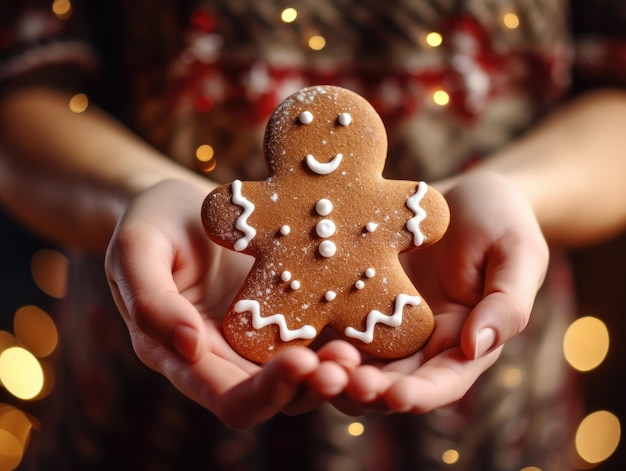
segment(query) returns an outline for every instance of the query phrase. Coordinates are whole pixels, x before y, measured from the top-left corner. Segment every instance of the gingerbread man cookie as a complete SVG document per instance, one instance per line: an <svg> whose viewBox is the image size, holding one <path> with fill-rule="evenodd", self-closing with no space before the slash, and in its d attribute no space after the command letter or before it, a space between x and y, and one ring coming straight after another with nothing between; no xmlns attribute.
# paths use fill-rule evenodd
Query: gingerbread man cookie
<svg viewBox="0 0 626 471"><path fill-rule="evenodd" d="M237 180L216 189L207 196L202 207L202 221L209 237L225 247L254 256L256 261L223 321L225 337L236 351L250 360L263 363L279 350L292 345L308 345L328 326L363 352L384 359L401 358L417 351L428 339L434 327L433 314L404 271L398 259L400 253L433 244L443 236L449 221L448 207L442 195L425 183L383 179L382 174L387 152L387 135L379 116L365 99L346 89L330 86L317 86L304 89L287 98L273 113L265 132L264 149L270 176L264 181L244 182Z"/></svg>

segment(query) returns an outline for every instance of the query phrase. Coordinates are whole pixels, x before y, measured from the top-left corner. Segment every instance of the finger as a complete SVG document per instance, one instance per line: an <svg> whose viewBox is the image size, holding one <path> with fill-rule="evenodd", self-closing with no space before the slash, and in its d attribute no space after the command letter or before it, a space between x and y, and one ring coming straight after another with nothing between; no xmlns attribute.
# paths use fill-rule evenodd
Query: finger
<svg viewBox="0 0 626 471"><path fill-rule="evenodd" d="M357 367L361 362L361 355L357 349L352 345L342 340L332 340L321 347L316 351L320 361L332 361L340 365L347 370L351 370Z"/></svg>
<svg viewBox="0 0 626 471"><path fill-rule="evenodd" d="M342 392L348 384L349 378L348 371L339 364L330 361L326 361L321 363L319 368L308 378L307 383L314 392L319 396L327 399L336 396Z"/></svg>
<svg viewBox="0 0 626 471"><path fill-rule="evenodd" d="M133 347L141 361L150 368L164 375L180 392L218 415L220 398L238 385L244 382L260 371L260 367L250 362L243 367L221 357L210 351L203 351L197 361L189 362L158 343L144 332L133 326L130 330Z"/></svg>
<svg viewBox="0 0 626 471"><path fill-rule="evenodd" d="M295 398L282 412L288 415L294 415L304 413L314 409L323 403L334 398L343 393L349 381L349 372L353 370L360 364L361 358L360 354L354 346L342 340L333 340L323 345L316 353L320 361L320 367L307 379L307 387L302 389L302 394Z"/></svg>
<svg viewBox="0 0 626 471"><path fill-rule="evenodd" d="M393 383L393 382L400 374L396 372L383 372L380 368L370 365L363 365L352 372L350 378L350 382L345 391L351 399L357 402L367 404L373 402L385 393L385 392Z"/></svg>
<svg viewBox="0 0 626 471"><path fill-rule="evenodd" d="M461 338L462 351L468 359L476 359L491 351L522 331L528 323L536 294L544 279L548 260L547 247L538 242L531 250L527 244L522 244L516 241L509 243L502 243L489 254L489 261L486 268L484 297L473 309L463 327Z"/></svg>
<svg viewBox="0 0 626 471"><path fill-rule="evenodd" d="M427 362L413 374L409 376L402 376L390 386L385 395L388 406L391 411L402 412L424 413L449 404L462 398L479 376L497 360L501 350L500 348L478 360L467 360L459 348L455 348L446 351Z"/></svg>
<svg viewBox="0 0 626 471"><path fill-rule="evenodd" d="M305 383L306 379L319 367L319 362L315 353L307 348L291 348L283 351L262 367L260 371L249 379L237 385L221 397L216 407L219 416L229 425L236 428L249 428L270 418L285 408L297 397Z"/></svg>
<svg viewBox="0 0 626 471"><path fill-rule="evenodd" d="M118 232L108 250L106 260L106 273L116 302L128 324L133 324L163 345L178 352L182 357L190 361L196 360L204 344L202 319L196 308L179 293L172 274L174 259L173 248L164 238L154 235L154 231L137 227Z"/></svg>
<svg viewBox="0 0 626 471"><path fill-rule="evenodd" d="M301 388L300 393L281 411L287 415L296 415L311 411L330 399L331 399L342 393L348 383L349 377L347 371L339 364L332 362L322 362L317 369L308 377L305 385Z"/></svg>

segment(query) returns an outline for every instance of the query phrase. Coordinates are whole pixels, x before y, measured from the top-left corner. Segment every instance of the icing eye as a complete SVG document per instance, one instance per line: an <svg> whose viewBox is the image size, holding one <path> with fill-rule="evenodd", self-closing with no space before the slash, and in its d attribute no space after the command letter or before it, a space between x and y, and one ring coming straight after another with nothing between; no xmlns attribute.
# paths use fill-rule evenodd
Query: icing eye
<svg viewBox="0 0 626 471"><path fill-rule="evenodd" d="M340 125L345 126L346 126L350 125L352 121L352 116L348 113L341 113L338 117L338 121Z"/></svg>
<svg viewBox="0 0 626 471"><path fill-rule="evenodd" d="M313 116L311 112L309 111L303 111L299 116L298 118L299 122L306 125L306 124L310 124L313 120Z"/></svg>

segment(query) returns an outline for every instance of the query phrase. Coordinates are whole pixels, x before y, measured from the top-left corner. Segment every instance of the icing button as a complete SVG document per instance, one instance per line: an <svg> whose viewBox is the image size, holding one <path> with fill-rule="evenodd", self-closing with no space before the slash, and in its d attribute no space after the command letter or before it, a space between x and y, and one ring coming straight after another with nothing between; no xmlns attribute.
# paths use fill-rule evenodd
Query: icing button
<svg viewBox="0 0 626 471"><path fill-rule="evenodd" d="M319 245L318 250L320 254L324 257L328 258L334 256L336 252L336 245L331 241L325 240Z"/></svg>
<svg viewBox="0 0 626 471"><path fill-rule="evenodd" d="M368 224L367 222L365 229L366 227L367 232L373 232L377 229L378 225L378 224L373 222L369 222Z"/></svg>
<svg viewBox="0 0 626 471"><path fill-rule="evenodd" d="M336 228L334 222L328 219L323 219L317 223L316 228L316 232L319 237L326 238L330 237L335 234Z"/></svg>
<svg viewBox="0 0 626 471"><path fill-rule="evenodd" d="M331 201L325 198L324 198L322 199L321 199L316 203L315 208L316 212L321 216L325 216L329 215L332 211L333 209L333 205Z"/></svg>

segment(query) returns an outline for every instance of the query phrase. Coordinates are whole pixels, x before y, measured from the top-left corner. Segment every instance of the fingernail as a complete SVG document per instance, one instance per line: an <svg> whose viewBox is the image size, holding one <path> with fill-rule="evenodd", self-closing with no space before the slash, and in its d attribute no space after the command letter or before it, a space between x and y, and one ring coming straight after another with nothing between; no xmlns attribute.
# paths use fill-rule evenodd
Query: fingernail
<svg viewBox="0 0 626 471"><path fill-rule="evenodd" d="M475 341L475 346L474 359L480 358L492 349L495 343L496 339L496 331L492 328L483 328L477 333Z"/></svg>
<svg viewBox="0 0 626 471"><path fill-rule="evenodd" d="M173 346L180 355L188 361L192 361L196 359L198 355L198 334L196 330L188 326L180 325L173 330L173 341L172 339Z"/></svg>

